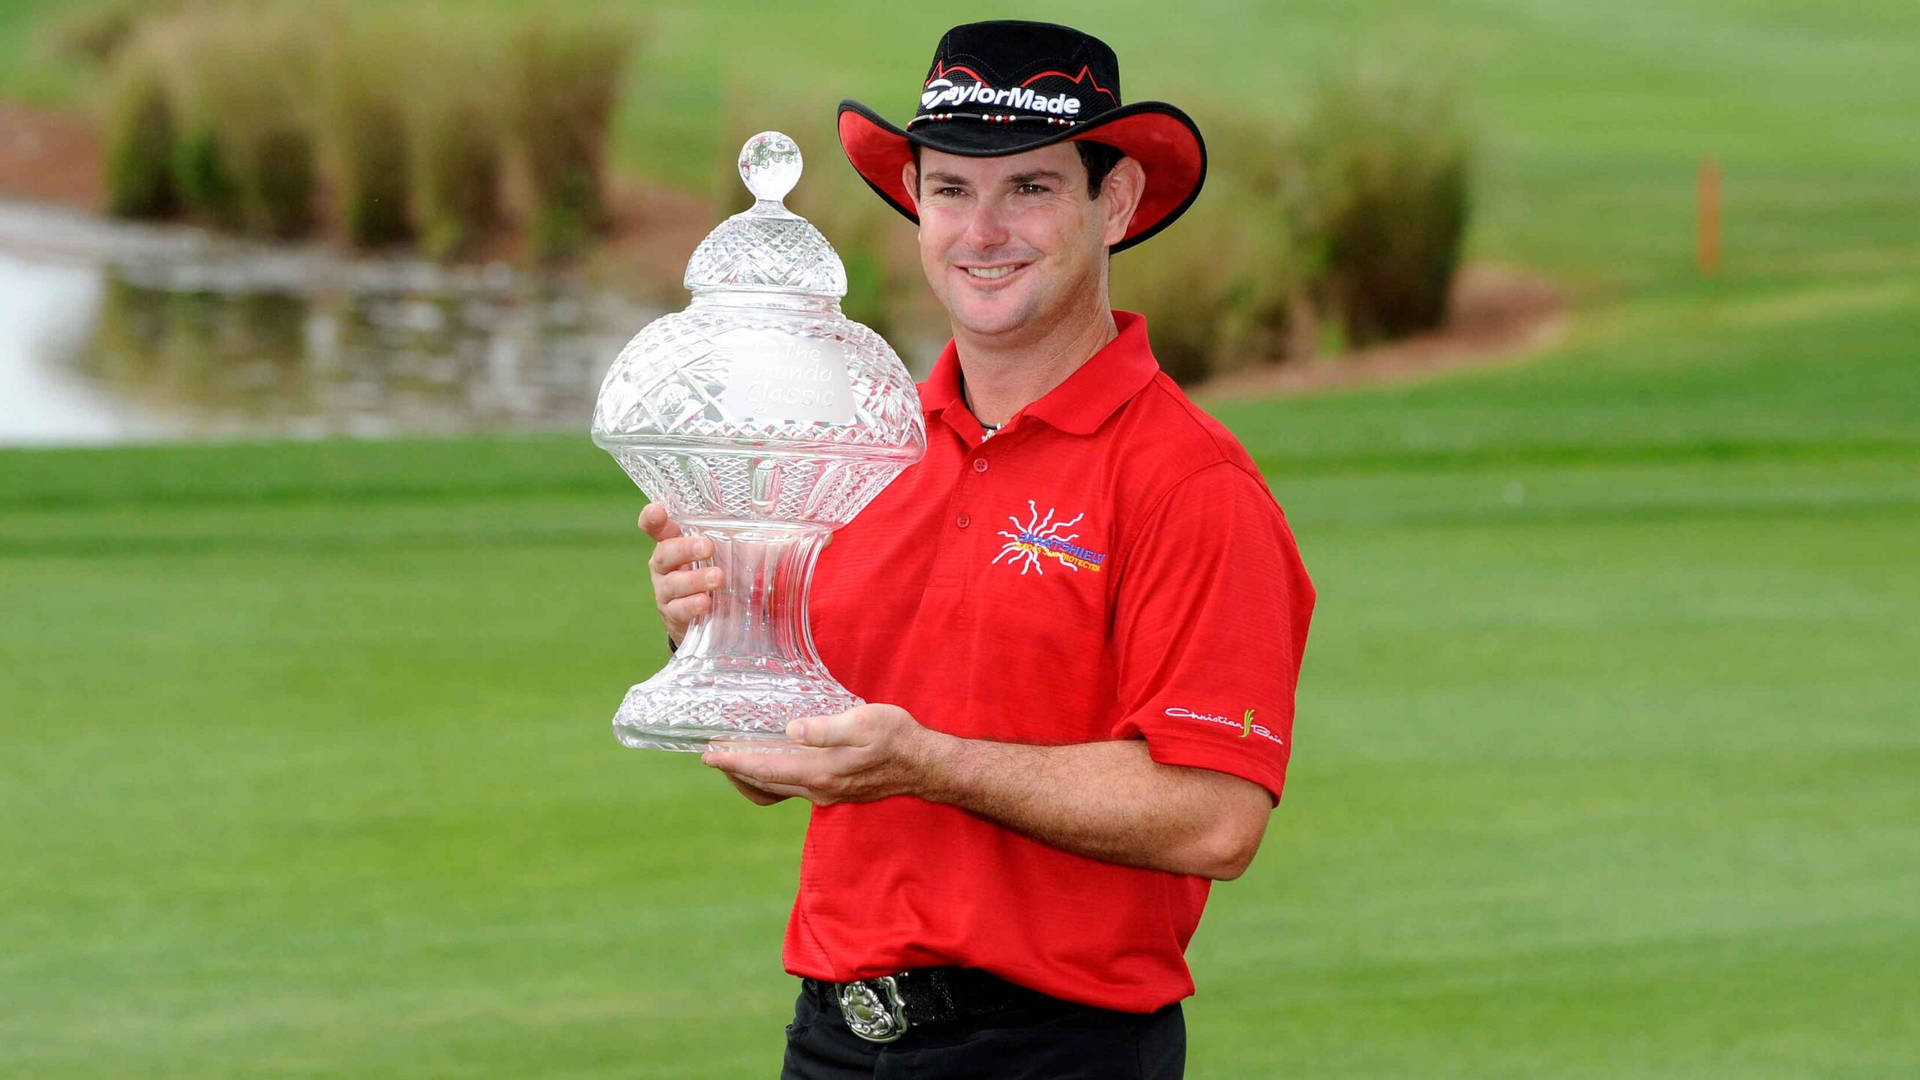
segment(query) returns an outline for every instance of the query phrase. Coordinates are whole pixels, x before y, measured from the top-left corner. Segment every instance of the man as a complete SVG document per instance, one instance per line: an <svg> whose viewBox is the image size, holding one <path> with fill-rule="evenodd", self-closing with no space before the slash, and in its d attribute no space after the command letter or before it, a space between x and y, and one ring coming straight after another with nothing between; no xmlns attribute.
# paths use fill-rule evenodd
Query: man
<svg viewBox="0 0 1920 1080"><path fill-rule="evenodd" d="M1117 63L1105 44L1064 26L996 21L959 27L942 38L914 120L901 131L853 101L841 104L840 135L850 161L876 192L917 224L924 273L951 320L954 337L921 390L929 450L836 537L819 562L810 605L818 651L839 680L873 705L791 724L800 754L710 751L702 757L756 804L801 796L814 804L783 958L802 979L784 1077L1176 1077L1184 1071L1182 1001L1194 988L1183 958L1211 884L1245 871L1282 789L1298 671L1314 595L1282 515L1244 449L1157 370L1141 317L1108 307L1107 258L1168 226L1196 197L1205 174L1204 144L1186 114L1158 101L1120 105ZM707 611L720 571L698 563L711 552L650 506L640 523L659 543L651 565L658 604L672 640Z"/></svg>

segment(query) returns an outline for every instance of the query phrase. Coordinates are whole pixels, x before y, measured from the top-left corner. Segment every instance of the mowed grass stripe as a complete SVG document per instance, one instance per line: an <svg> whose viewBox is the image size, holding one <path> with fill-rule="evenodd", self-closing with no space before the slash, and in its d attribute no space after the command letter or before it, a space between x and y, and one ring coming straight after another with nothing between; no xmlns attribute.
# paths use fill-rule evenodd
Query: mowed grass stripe
<svg viewBox="0 0 1920 1080"><path fill-rule="evenodd" d="M1920 450L1821 458L1810 453L1760 458L1564 462L1523 458L1428 471L1429 462L1398 471L1333 469L1271 475L1268 482L1297 528L1333 529L1402 523L1453 524L1547 520L1638 521L1719 516L1898 515L1920 503ZM338 492L296 499L128 500L11 509L0 517L0 554L19 556L167 556L213 552L269 551L348 554L369 549L452 549L527 544L559 547L645 544L633 524L644 497L617 474L601 491L471 495L443 492L417 501L399 498L367 500Z"/></svg>

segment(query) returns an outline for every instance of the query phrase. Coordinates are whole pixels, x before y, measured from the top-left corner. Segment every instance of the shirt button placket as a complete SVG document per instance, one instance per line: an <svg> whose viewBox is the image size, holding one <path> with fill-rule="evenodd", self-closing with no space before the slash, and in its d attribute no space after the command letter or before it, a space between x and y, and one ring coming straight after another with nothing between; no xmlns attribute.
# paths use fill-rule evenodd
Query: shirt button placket
<svg viewBox="0 0 1920 1080"><path fill-rule="evenodd" d="M984 474L988 468L988 463L984 456L976 456L972 461L972 469L975 474ZM958 528L967 529L971 523L971 518L969 514L963 512L956 517L955 523Z"/></svg>

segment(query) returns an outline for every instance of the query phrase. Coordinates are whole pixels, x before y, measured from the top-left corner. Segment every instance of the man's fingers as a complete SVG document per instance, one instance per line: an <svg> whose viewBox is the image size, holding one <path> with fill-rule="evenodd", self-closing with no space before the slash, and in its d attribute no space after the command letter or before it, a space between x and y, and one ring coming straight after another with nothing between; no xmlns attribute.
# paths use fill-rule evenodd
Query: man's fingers
<svg viewBox="0 0 1920 1080"><path fill-rule="evenodd" d="M668 602L665 609L668 616L679 623L687 624L711 611L712 601L709 593L699 593L692 596L685 597Z"/></svg>
<svg viewBox="0 0 1920 1080"><path fill-rule="evenodd" d="M723 773L734 788L749 799L758 805L770 805L790 796L788 793L772 792L732 774Z"/></svg>
<svg viewBox="0 0 1920 1080"><path fill-rule="evenodd" d="M789 723L787 733L789 738L813 747L825 747L863 745L868 742L861 710L857 708L837 714L800 718Z"/></svg>
<svg viewBox="0 0 1920 1080"><path fill-rule="evenodd" d="M825 777L833 774L839 762L829 761L814 753L771 753L744 751L729 751L715 747L702 754L703 763L767 790L785 794L801 794Z"/></svg>
<svg viewBox="0 0 1920 1080"><path fill-rule="evenodd" d="M712 557L712 542L702 537L675 536L658 542L649 560L650 570L657 575L665 575L697 561Z"/></svg>
<svg viewBox="0 0 1920 1080"><path fill-rule="evenodd" d="M795 797L811 800L814 793L810 788L797 785L769 782L763 785L756 784L752 786L771 795L776 795L784 797Z"/></svg>
<svg viewBox="0 0 1920 1080"><path fill-rule="evenodd" d="M810 796L810 789L800 784L768 779L757 779L731 765L716 765L734 786L744 792L757 792L786 797L796 796L806 798ZM729 744L716 742L702 758L710 764L716 761L734 762L766 757L765 753L750 751L733 751Z"/></svg>
<svg viewBox="0 0 1920 1080"><path fill-rule="evenodd" d="M723 572L714 566L674 571L663 576L657 591L660 598L666 602L705 594L719 587L723 579Z"/></svg>
<svg viewBox="0 0 1920 1080"><path fill-rule="evenodd" d="M658 541L680 536L683 531L670 518L662 505L654 503L644 507L639 517L639 526L648 536Z"/></svg>

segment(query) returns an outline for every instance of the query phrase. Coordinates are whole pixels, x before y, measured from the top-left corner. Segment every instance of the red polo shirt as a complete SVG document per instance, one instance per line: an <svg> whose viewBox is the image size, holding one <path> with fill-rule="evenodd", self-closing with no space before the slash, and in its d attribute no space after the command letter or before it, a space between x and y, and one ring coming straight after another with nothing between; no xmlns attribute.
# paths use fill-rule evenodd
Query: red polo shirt
<svg viewBox="0 0 1920 1080"><path fill-rule="evenodd" d="M961 398L956 348L950 343L921 389L929 450L835 538L820 558L810 601L813 634L825 664L856 695L904 707L924 725L956 736L1041 745L1144 738L1154 761L1232 773L1280 795L1290 748L1295 686L1314 596L1285 519L1248 455L1222 426L1190 403L1152 358L1143 317L1115 311L1120 336L988 440ZM1064 999L1133 1012L1151 1011L1194 992L1184 956L1209 892L1208 879L1122 866L1065 852L955 807L904 796L813 809L783 955L788 972L842 982L926 966L973 966Z"/></svg>

